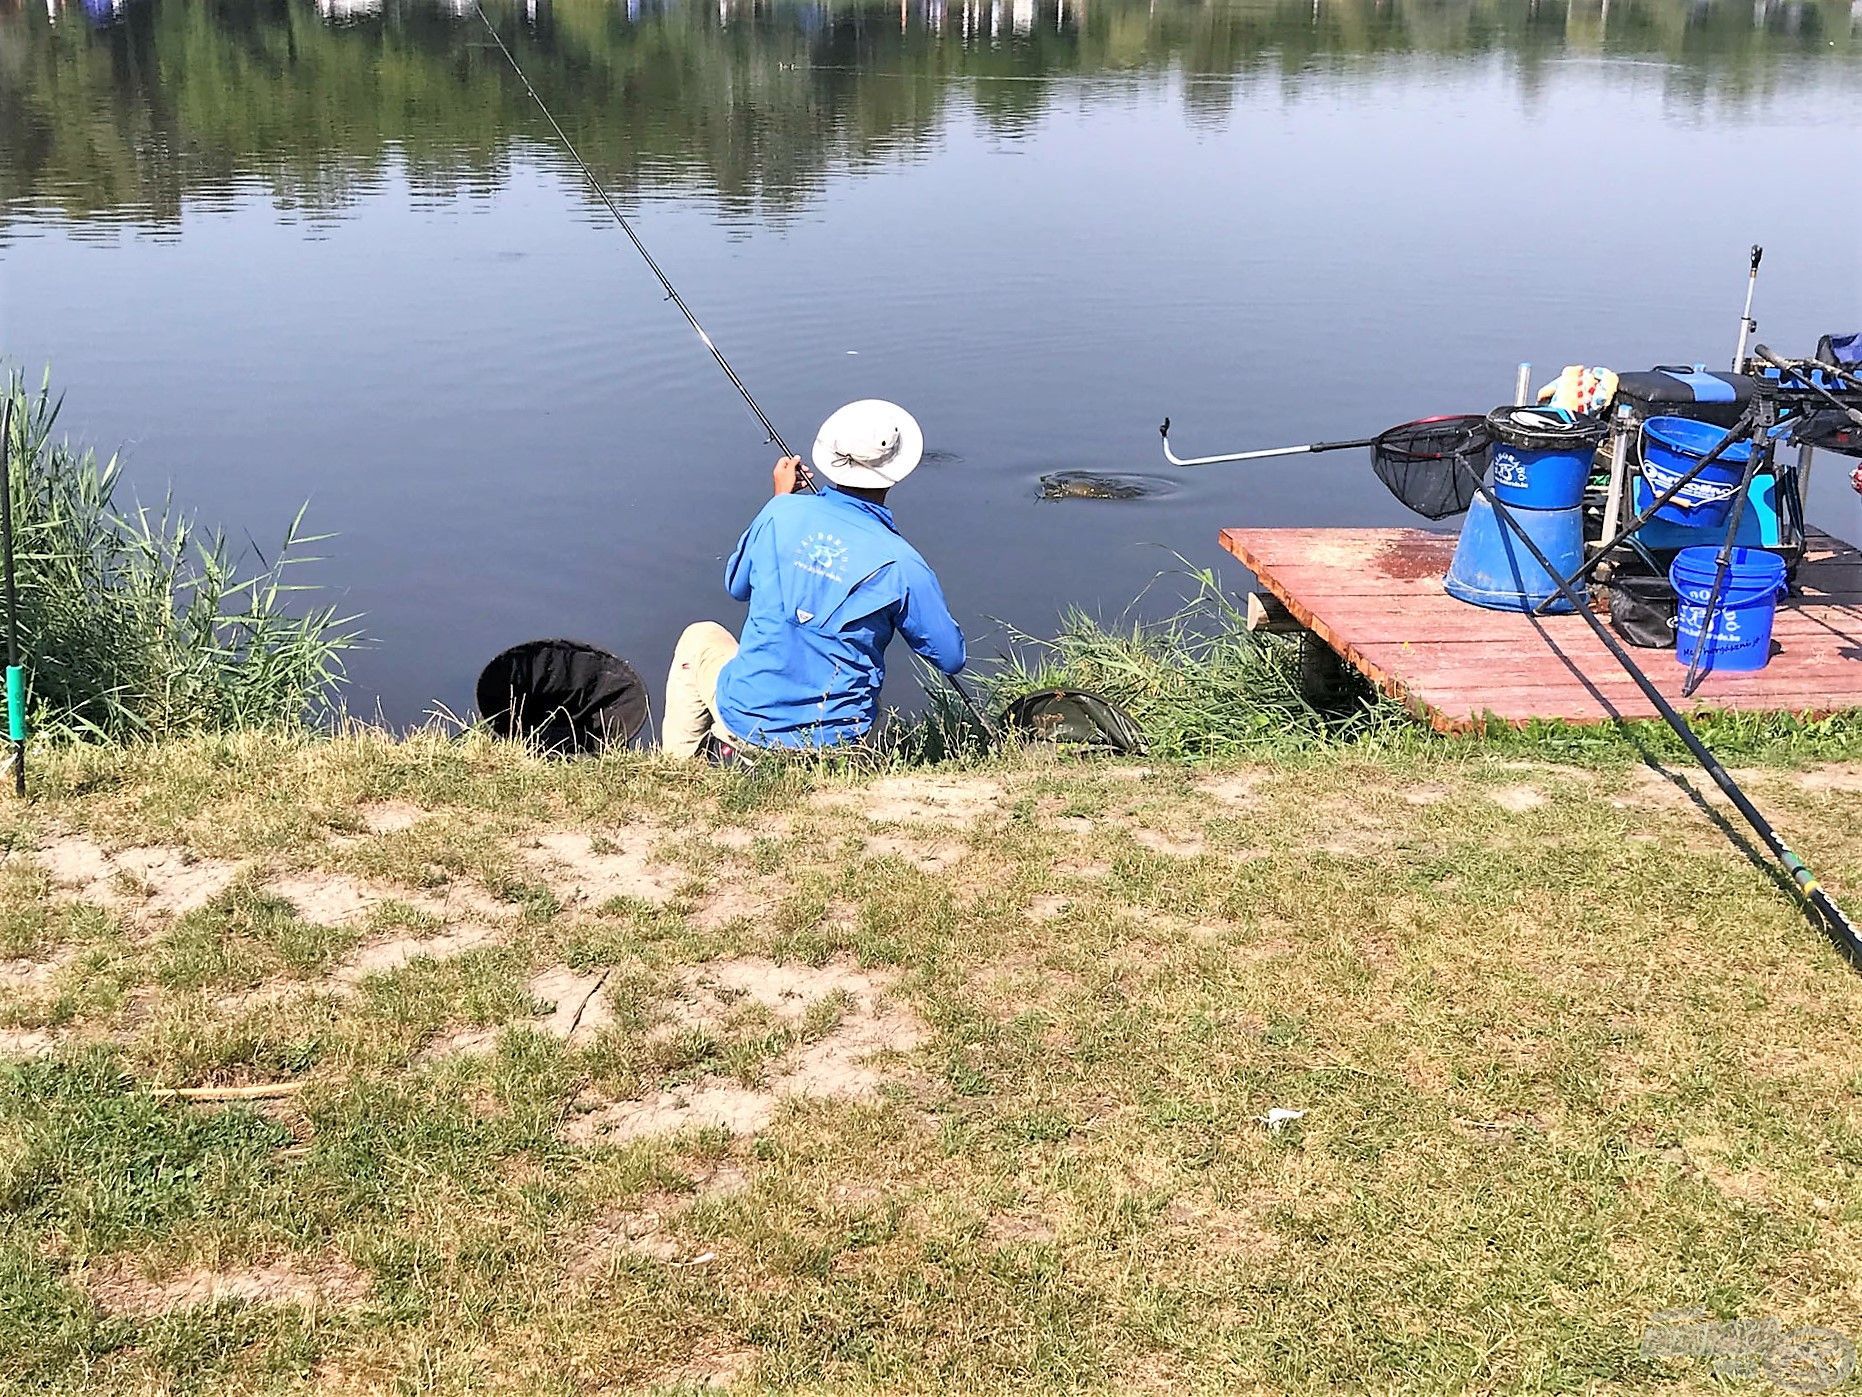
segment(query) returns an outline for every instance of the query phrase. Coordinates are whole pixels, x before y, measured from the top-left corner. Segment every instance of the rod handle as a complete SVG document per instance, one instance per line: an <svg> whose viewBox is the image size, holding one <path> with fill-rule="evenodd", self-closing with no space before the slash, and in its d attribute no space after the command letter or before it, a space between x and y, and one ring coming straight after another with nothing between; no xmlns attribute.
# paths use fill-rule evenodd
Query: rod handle
<svg viewBox="0 0 1862 1397"><path fill-rule="evenodd" d="M25 710L25 692L24 669L17 665L6 667L5 678L8 740L14 743L23 743L27 737Z"/></svg>

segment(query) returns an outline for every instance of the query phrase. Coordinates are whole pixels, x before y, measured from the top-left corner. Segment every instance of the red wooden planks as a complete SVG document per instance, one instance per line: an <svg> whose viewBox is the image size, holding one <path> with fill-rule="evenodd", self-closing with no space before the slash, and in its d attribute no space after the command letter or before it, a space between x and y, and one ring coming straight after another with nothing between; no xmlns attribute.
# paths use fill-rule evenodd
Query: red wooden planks
<svg viewBox="0 0 1862 1397"><path fill-rule="evenodd" d="M1573 615L1539 618L1472 607L1447 596L1440 583L1453 555L1454 538L1414 529L1228 529L1220 539L1303 624L1382 688L1445 731L1464 730L1488 715L1519 725L1541 718L1585 722L1657 716L1651 703L1581 620ZM1684 669L1668 651L1631 651L1664 696L1679 707L1822 713L1862 705L1862 553L1839 539L1813 533L1798 579L1800 593L1781 605L1773 631L1779 649L1766 669L1754 673L1710 675L1690 701L1679 696Z"/></svg>

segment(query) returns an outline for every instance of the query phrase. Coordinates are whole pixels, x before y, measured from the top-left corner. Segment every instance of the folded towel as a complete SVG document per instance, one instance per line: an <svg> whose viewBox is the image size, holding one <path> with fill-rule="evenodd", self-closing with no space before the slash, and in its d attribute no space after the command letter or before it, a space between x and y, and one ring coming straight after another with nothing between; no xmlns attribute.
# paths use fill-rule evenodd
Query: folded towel
<svg viewBox="0 0 1862 1397"><path fill-rule="evenodd" d="M1617 392L1618 380L1616 373L1606 368L1573 365L1565 367L1557 379L1540 389L1537 396L1539 403L1576 412L1600 415L1606 413Z"/></svg>

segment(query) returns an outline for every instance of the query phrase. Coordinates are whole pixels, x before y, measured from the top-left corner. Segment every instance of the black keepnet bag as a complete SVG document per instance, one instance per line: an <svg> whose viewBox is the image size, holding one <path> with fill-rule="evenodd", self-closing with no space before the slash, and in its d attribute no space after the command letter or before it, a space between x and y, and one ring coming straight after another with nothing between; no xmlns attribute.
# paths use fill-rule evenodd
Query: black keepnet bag
<svg viewBox="0 0 1862 1397"><path fill-rule="evenodd" d="M1668 577L1654 557L1637 540L1631 539L1628 552L1617 563L1608 581L1601 588L1607 598L1609 626L1627 643L1641 648L1674 649L1676 645L1677 599Z"/></svg>
<svg viewBox="0 0 1862 1397"><path fill-rule="evenodd" d="M1672 649L1676 647L1676 597L1668 579L1657 575L1619 571L1602 587L1608 598L1610 626L1627 644L1643 648Z"/></svg>
<svg viewBox="0 0 1862 1397"><path fill-rule="evenodd" d="M590 755L628 746L646 726L651 713L648 690L636 671L624 660L589 644L565 639L545 639L513 646L495 657L480 674L476 689L477 706L497 736L529 742L548 754L563 756Z"/></svg>

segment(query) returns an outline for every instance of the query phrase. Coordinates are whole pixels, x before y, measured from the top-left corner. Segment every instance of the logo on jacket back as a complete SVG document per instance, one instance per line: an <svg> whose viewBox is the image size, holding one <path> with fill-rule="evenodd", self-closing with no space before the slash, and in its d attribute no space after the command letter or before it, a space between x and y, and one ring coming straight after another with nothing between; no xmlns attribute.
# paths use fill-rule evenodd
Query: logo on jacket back
<svg viewBox="0 0 1862 1397"><path fill-rule="evenodd" d="M818 531L807 536L797 548L792 564L803 572L838 583L844 580L842 570L848 557L848 551L841 537L824 532Z"/></svg>

